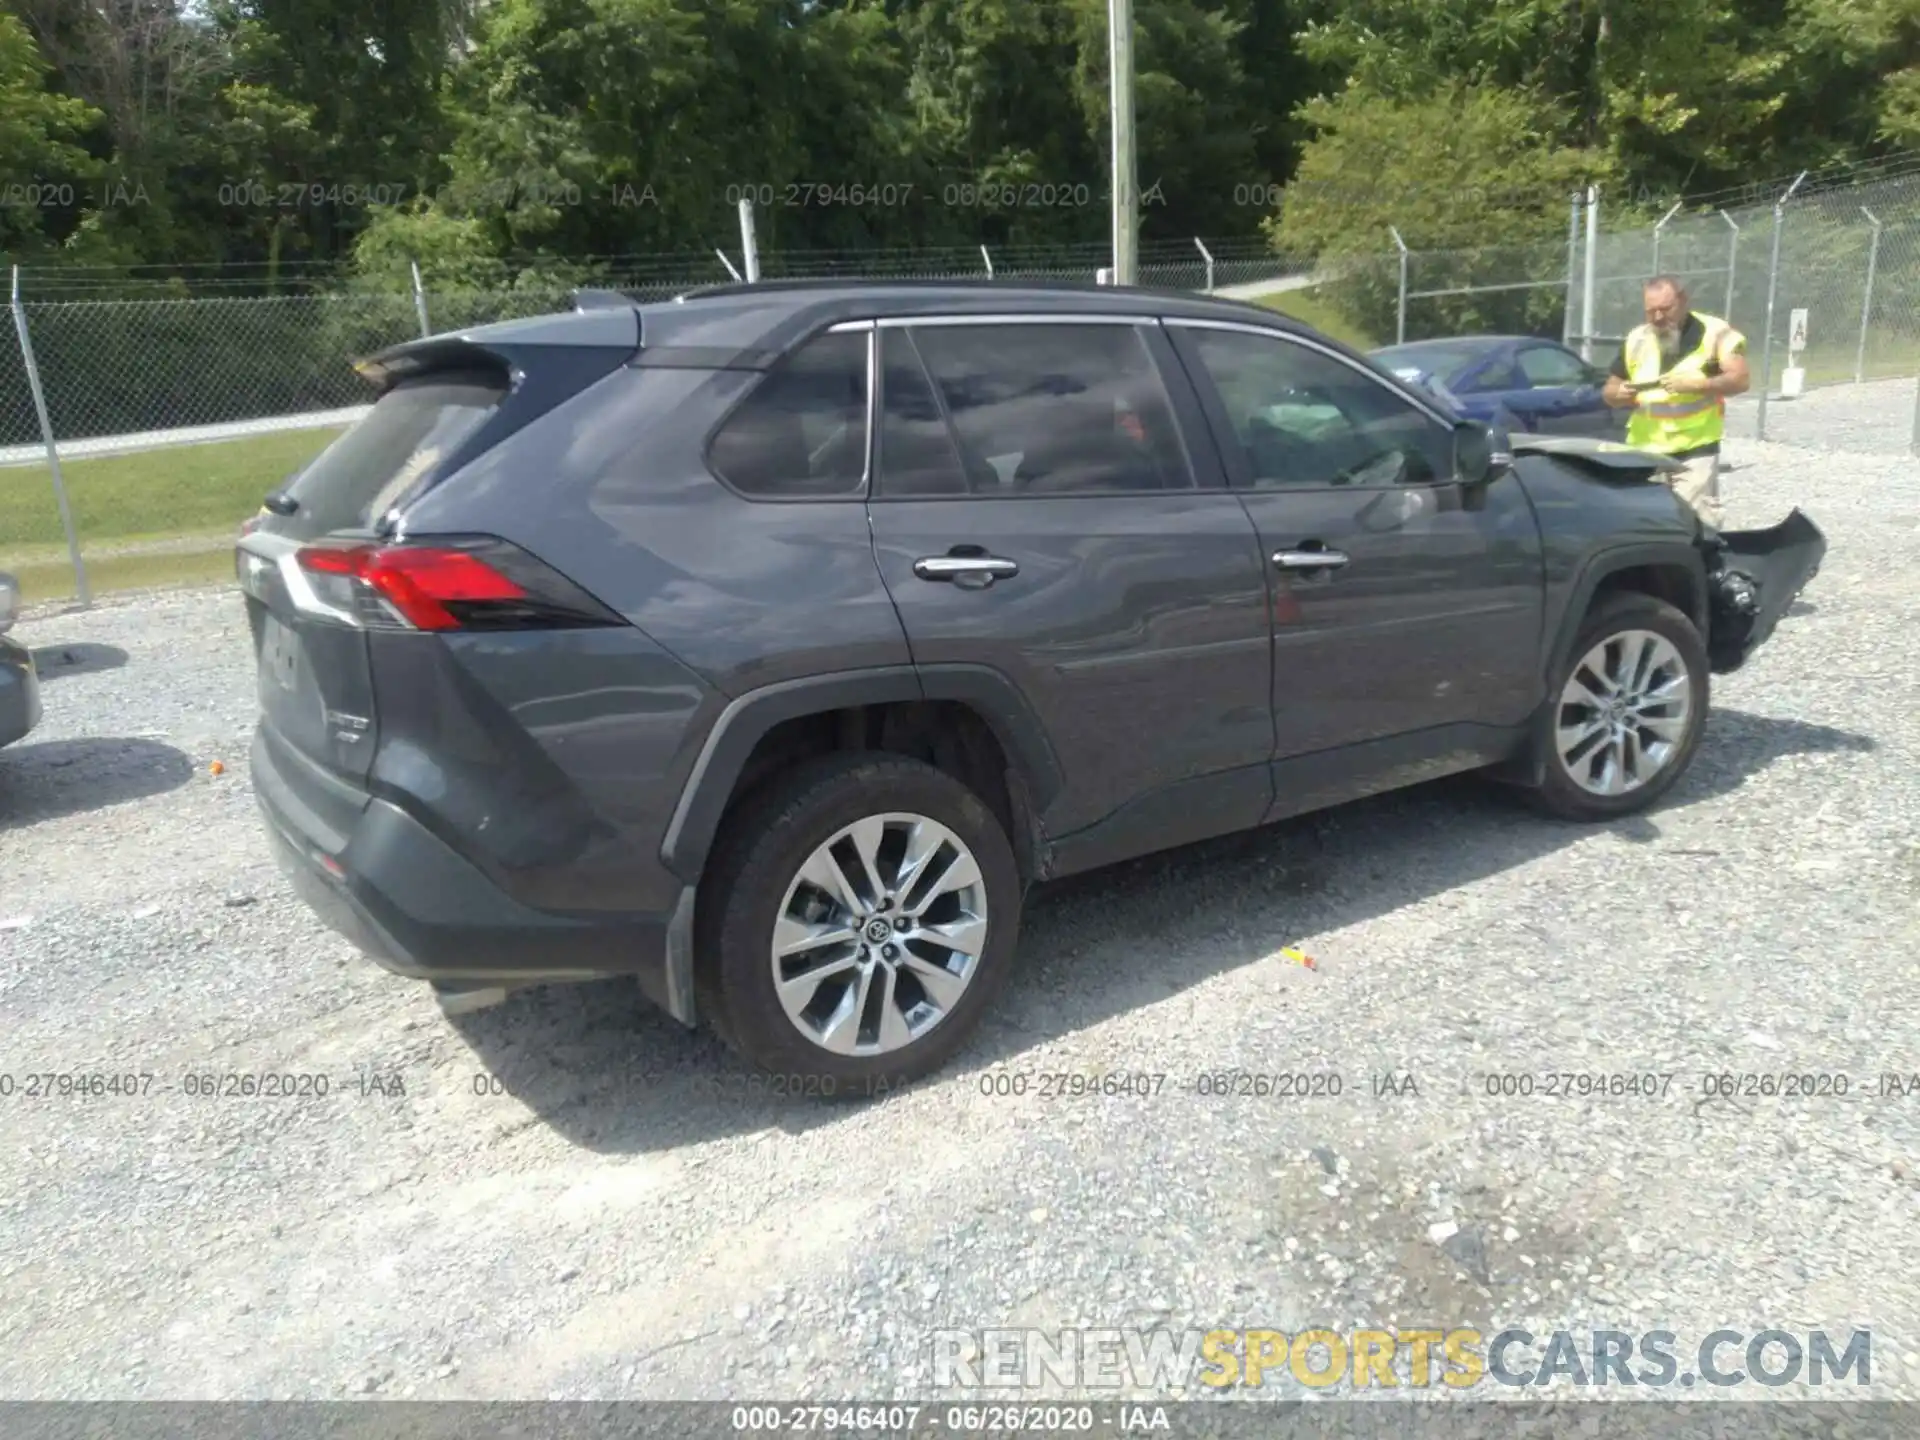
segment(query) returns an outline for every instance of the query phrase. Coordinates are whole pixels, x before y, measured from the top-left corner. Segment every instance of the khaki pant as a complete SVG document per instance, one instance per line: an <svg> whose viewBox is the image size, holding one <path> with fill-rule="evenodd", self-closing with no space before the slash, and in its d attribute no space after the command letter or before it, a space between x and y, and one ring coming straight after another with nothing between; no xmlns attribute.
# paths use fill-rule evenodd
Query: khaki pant
<svg viewBox="0 0 1920 1440"><path fill-rule="evenodd" d="M1670 476L1668 482L1677 495L1690 506L1703 521L1717 529L1722 525L1724 512L1720 500L1718 478L1720 457L1716 454L1706 454L1684 461L1685 469Z"/></svg>

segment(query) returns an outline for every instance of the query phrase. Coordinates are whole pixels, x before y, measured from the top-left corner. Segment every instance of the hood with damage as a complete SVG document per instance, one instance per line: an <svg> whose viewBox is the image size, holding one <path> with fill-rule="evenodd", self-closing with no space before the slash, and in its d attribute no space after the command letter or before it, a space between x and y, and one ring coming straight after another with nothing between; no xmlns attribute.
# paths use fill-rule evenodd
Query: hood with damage
<svg viewBox="0 0 1920 1440"><path fill-rule="evenodd" d="M1711 670L1720 674L1739 669L1772 632L1820 568L1827 548L1826 536L1810 518L1796 507L1778 524L1755 530L1721 531L1702 523L1684 503L1675 502L1670 523L1683 523L1702 559L1709 600L1708 646ZM1645 518L1633 492L1659 487L1662 478L1685 468L1671 457L1596 438L1523 434L1504 437L1513 455L1551 457L1554 465L1524 477L1548 529L1595 532L1620 523L1621 512L1613 505L1591 506L1607 490L1635 516ZM1566 484L1575 476L1596 484Z"/></svg>
<svg viewBox="0 0 1920 1440"><path fill-rule="evenodd" d="M1586 437L1519 434L1510 436L1511 449L1516 454L1543 454L1573 463L1603 479L1648 480L1659 474L1677 472L1685 468L1682 463L1669 457L1618 442Z"/></svg>

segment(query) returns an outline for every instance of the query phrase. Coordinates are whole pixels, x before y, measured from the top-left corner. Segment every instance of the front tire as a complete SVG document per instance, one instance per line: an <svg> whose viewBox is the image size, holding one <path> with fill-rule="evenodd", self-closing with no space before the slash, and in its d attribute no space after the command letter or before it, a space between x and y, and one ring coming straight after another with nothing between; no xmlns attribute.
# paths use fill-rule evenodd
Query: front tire
<svg viewBox="0 0 1920 1440"><path fill-rule="evenodd" d="M1691 620L1674 606L1645 594L1622 593L1600 603L1582 625L1567 658L1556 669L1531 743L1544 775L1532 797L1539 808L1563 818L1585 821L1607 820L1646 810L1667 793L1690 765L1701 738L1711 696L1706 646Z"/></svg>
<svg viewBox="0 0 1920 1440"><path fill-rule="evenodd" d="M930 765L891 754L860 753L816 758L758 791L728 822L701 894L700 1005L721 1040L795 1093L845 1097L868 1095L926 1076L942 1067L970 1038L1010 971L1024 898L1011 843L987 806L959 781Z"/></svg>

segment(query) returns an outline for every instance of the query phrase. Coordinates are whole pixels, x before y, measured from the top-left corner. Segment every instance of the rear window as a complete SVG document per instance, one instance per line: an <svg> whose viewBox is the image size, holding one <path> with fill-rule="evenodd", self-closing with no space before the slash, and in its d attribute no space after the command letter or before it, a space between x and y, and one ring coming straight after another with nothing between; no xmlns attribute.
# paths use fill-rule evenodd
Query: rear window
<svg viewBox="0 0 1920 1440"><path fill-rule="evenodd" d="M292 516L272 524L274 530L306 537L344 529L372 529L429 469L445 458L484 422L506 393L505 382L489 375L439 375L404 382L382 397L367 416L314 459L285 489L300 507Z"/></svg>

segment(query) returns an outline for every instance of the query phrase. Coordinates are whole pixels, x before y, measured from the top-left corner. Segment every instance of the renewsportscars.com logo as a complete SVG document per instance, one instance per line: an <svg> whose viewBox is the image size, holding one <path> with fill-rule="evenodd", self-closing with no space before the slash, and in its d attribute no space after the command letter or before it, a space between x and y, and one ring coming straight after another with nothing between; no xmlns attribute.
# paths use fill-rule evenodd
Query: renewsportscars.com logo
<svg viewBox="0 0 1920 1440"><path fill-rule="evenodd" d="M1075 1392L1250 1388L1291 1383L1312 1389L1473 1388L1490 1382L1511 1387L1619 1387L1675 1389L1871 1383L1871 1334L1853 1329L1839 1342L1825 1330L1716 1330L1689 1344L1671 1331L1556 1331L1540 1337L1516 1327L1489 1334L1476 1328L1308 1329L1292 1333L1269 1329L941 1330L931 1336L934 1384L944 1389L1068 1390Z"/></svg>

